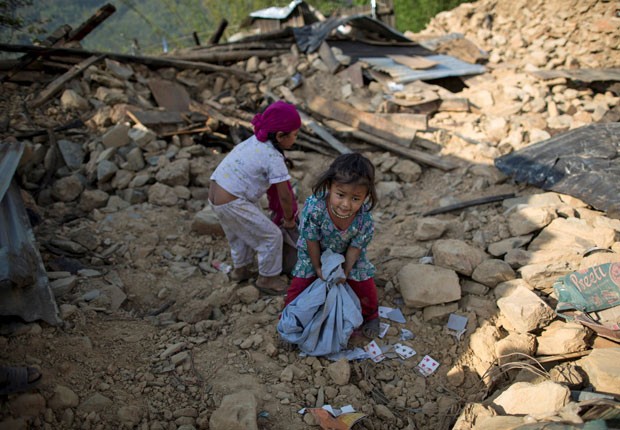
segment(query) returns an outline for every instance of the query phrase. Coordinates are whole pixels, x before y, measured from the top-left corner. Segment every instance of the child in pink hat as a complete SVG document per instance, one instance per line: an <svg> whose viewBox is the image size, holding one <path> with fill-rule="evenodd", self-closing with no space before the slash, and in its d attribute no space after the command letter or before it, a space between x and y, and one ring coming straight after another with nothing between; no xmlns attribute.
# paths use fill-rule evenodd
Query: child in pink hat
<svg viewBox="0 0 620 430"><path fill-rule="evenodd" d="M258 201L271 187L270 198L270 207L277 208L280 214L279 220L283 228L296 228L296 220L297 204L289 182L290 178L283 151L292 148L301 125L301 119L295 107L283 101L277 101L269 106L264 112L256 115L252 121L254 128L254 135L237 145L220 163L211 176L211 185L209 191L209 201L221 224L230 246L234 268L230 278L237 281L247 280L252 276L251 267L256 253L259 273L256 283L258 289L269 294L285 294L288 283L279 276L282 271L282 253L283 241L281 229L265 215L258 205ZM277 196L277 201L272 200Z"/></svg>

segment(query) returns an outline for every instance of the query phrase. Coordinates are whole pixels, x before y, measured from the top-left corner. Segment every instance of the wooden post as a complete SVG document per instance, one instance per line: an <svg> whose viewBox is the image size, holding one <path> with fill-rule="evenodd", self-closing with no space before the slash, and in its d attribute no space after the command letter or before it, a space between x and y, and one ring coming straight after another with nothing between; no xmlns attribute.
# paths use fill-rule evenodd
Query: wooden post
<svg viewBox="0 0 620 430"><path fill-rule="evenodd" d="M69 41L80 41L89 34L100 24L116 11L116 7L108 3L102 7L92 16L88 20L83 23L76 29L70 33L69 37Z"/></svg>
<svg viewBox="0 0 620 430"><path fill-rule="evenodd" d="M228 21L226 19L222 19L215 32L211 37L208 42L209 45L217 44L221 38L224 32L228 25Z"/></svg>

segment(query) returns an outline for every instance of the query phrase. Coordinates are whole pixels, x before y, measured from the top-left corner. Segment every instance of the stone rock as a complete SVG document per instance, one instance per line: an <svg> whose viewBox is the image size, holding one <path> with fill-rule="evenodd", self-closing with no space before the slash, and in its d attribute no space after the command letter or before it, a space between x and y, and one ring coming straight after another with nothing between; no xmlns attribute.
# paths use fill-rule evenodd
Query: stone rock
<svg viewBox="0 0 620 430"><path fill-rule="evenodd" d="M83 413L100 412L105 410L109 408L113 405L113 401L109 398L97 392L96 392L83 401L78 407L78 412Z"/></svg>
<svg viewBox="0 0 620 430"><path fill-rule="evenodd" d="M10 399L9 404L9 409L14 416L33 417L43 413L46 407L46 402L44 397L39 393L34 392L32 393L27 393L21 394L14 398Z"/></svg>
<svg viewBox="0 0 620 430"><path fill-rule="evenodd" d="M59 179L55 181L52 187L52 196L57 200L64 202L70 202L76 200L80 195L84 189L84 185L81 179L76 175L71 175Z"/></svg>
<svg viewBox="0 0 620 430"><path fill-rule="evenodd" d="M459 273L470 277L475 268L484 260L489 257L483 251L468 244L462 241L454 239L443 239L435 242L432 247L432 251L434 259L434 264L438 266L453 270Z"/></svg>
<svg viewBox="0 0 620 430"><path fill-rule="evenodd" d="M350 364L346 359L342 359L330 364L327 368L327 372L336 385L343 386L349 383L351 372Z"/></svg>
<svg viewBox="0 0 620 430"><path fill-rule="evenodd" d="M516 287L509 294L497 300L497 304L502 314L510 323L515 330L520 333L526 333L545 326L555 317L554 311L541 299L533 292L523 287Z"/></svg>
<svg viewBox="0 0 620 430"><path fill-rule="evenodd" d="M427 218L423 218L418 221L416 227L414 234L417 239L422 241L439 239L445 232L451 224L449 221L429 217Z"/></svg>
<svg viewBox="0 0 620 430"><path fill-rule="evenodd" d="M587 349L587 345L586 341L588 336L588 332L586 328L580 324L574 323L566 323L562 321L555 321L545 328L541 335L537 337L538 348L537 349L537 355L553 355L569 353L581 351Z"/></svg>
<svg viewBox="0 0 620 430"><path fill-rule="evenodd" d="M54 393L48 404L49 407L55 410L77 407L79 404L79 399L78 395L69 388L61 385L59 385L54 388Z"/></svg>
<svg viewBox="0 0 620 430"><path fill-rule="evenodd" d="M562 250L565 252L572 251L578 253L582 253L588 249L593 247L608 248L615 242L615 232L612 228L600 227L594 228L584 220L575 218L557 218L546 227L541 232L529 245L528 250L533 252L537 251L557 249Z"/></svg>
<svg viewBox="0 0 620 430"><path fill-rule="evenodd" d="M431 319L444 317L459 310L459 304L455 302L444 305L440 305L428 306L423 309L423 317L424 321L430 321Z"/></svg>
<svg viewBox="0 0 620 430"><path fill-rule="evenodd" d="M401 268L397 275L401 294L406 305L412 307L422 307L459 300L461 297L461 292L458 275L452 270L430 265L411 263Z"/></svg>
<svg viewBox="0 0 620 430"><path fill-rule="evenodd" d="M212 303L207 300L203 299L204 300L193 300L190 302L185 304L183 308L183 312L180 312L178 316L179 320L194 324L200 321L209 319L212 313L214 307Z"/></svg>
<svg viewBox="0 0 620 430"><path fill-rule="evenodd" d="M148 202L154 204L164 206L174 206L178 202L178 198L174 191L174 189L164 184L160 183L156 183L148 188Z"/></svg>
<svg viewBox="0 0 620 430"><path fill-rule="evenodd" d="M514 415L553 415L567 404L570 400L570 390L564 386L550 381L546 381L539 384L533 384L525 382L517 382L509 387L493 400L492 404L503 414Z"/></svg>
<svg viewBox="0 0 620 430"><path fill-rule="evenodd" d="M391 168L392 172L396 174L400 181L407 183L412 183L417 181L420 177L422 173L421 167L416 163L410 160L406 159L401 159Z"/></svg>
<svg viewBox="0 0 620 430"><path fill-rule="evenodd" d="M553 381L567 386L571 389L578 389L583 386L585 379L585 372L583 372L575 362L565 362L557 365L550 369L549 373Z"/></svg>
<svg viewBox="0 0 620 430"><path fill-rule="evenodd" d="M139 148L134 148L128 152L126 156L126 161L127 159L126 165L123 165L123 168L135 172L142 170L145 166L145 162L142 154L142 150Z"/></svg>
<svg viewBox="0 0 620 430"><path fill-rule="evenodd" d="M90 212L94 209L100 208L105 206L109 198L109 194L101 190L97 189L95 190L85 190L81 195L79 204L80 208L86 212Z"/></svg>
<svg viewBox="0 0 620 430"><path fill-rule="evenodd" d="M553 210L549 208L525 206L511 213L508 219L508 228L513 236L520 236L528 234L541 229L549 224L557 216Z"/></svg>
<svg viewBox="0 0 620 430"><path fill-rule="evenodd" d="M129 143L129 139L128 132L130 128L129 124L125 123L118 123L106 131L102 137L103 145L107 148L117 148L125 146Z"/></svg>
<svg viewBox="0 0 620 430"><path fill-rule="evenodd" d="M620 375L620 348L596 348L586 357L578 361L578 363L587 375L589 382L597 392L608 393L616 396L620 395L620 385L618 382L618 375Z"/></svg>
<svg viewBox="0 0 620 430"><path fill-rule="evenodd" d="M137 406L122 406L118 409L117 414L119 421L127 427L132 428L138 425L141 421L144 415L145 411L141 408Z"/></svg>
<svg viewBox="0 0 620 430"><path fill-rule="evenodd" d="M536 338L534 335L527 333L513 333L515 332L507 334L509 335L495 343L495 352L501 365L509 362L518 361L523 358L522 354L533 356L536 351Z"/></svg>
<svg viewBox="0 0 620 430"><path fill-rule="evenodd" d="M208 234L216 236L223 236L224 232L217 216L209 205L207 205L195 215L191 226L191 230L196 233L202 235Z"/></svg>
<svg viewBox="0 0 620 430"><path fill-rule="evenodd" d="M141 126L137 125L128 130L128 135L129 139L142 149L146 149L148 145L156 139L157 135L151 130Z"/></svg>
<svg viewBox="0 0 620 430"><path fill-rule="evenodd" d="M518 269L522 279L533 288L542 292L545 294L550 294L553 290L553 285L557 280L559 278L572 272L578 268L574 267L568 259L564 259L547 263L525 265Z"/></svg>
<svg viewBox="0 0 620 430"><path fill-rule="evenodd" d="M501 337L498 329L490 324L485 324L474 331L471 335L469 341L469 346L476 358L478 358L484 365L490 365L496 359L495 350L495 344Z"/></svg>
<svg viewBox="0 0 620 430"><path fill-rule="evenodd" d="M166 165L157 172L156 177L157 181L170 186L182 185L185 186L189 185L189 179L190 167L189 160L185 159L180 159Z"/></svg>
<svg viewBox="0 0 620 430"><path fill-rule="evenodd" d="M401 188L402 188L402 184L396 181L382 181L378 183L377 182L376 187L377 193L380 200L383 199L396 198L401 199L404 197Z"/></svg>
<svg viewBox="0 0 620 430"><path fill-rule="evenodd" d="M257 401L253 393L249 391L240 391L236 393L224 396L218 409L213 412L209 421L209 430L258 430L258 425L256 420L257 410Z"/></svg>
<svg viewBox="0 0 620 430"><path fill-rule="evenodd" d="M97 181L101 184L105 183L111 180L119 169L117 165L113 162L108 160L104 160L97 164Z"/></svg>
<svg viewBox="0 0 620 430"><path fill-rule="evenodd" d="M80 144L70 141L64 139L60 139L57 143L59 149L61 153L63 159L67 167L71 170L76 170L80 169L84 160L85 153Z"/></svg>
<svg viewBox="0 0 620 430"><path fill-rule="evenodd" d="M242 303L248 304L255 303L259 299L260 295L260 291L253 286L249 285L239 288L236 292L236 294L239 298Z"/></svg>
<svg viewBox="0 0 620 430"><path fill-rule="evenodd" d="M50 287L53 293L55 298L61 298L73 290L77 284L77 276L71 276L69 277L55 280L50 283Z"/></svg>
<svg viewBox="0 0 620 430"><path fill-rule="evenodd" d="M498 284L515 278L516 274L509 264L502 260L493 259L489 259L481 262L474 270L471 276L473 280L492 288Z"/></svg>
<svg viewBox="0 0 620 430"><path fill-rule="evenodd" d="M533 235L526 235L522 236L513 237L496 242L489 245L487 250L489 254L496 257L500 257L504 255L511 250L521 248L528 244L532 240Z"/></svg>
<svg viewBox="0 0 620 430"><path fill-rule="evenodd" d="M63 108L69 110L86 111L90 108L89 104L87 100L72 89L66 89L63 93L60 99L61 105Z"/></svg>

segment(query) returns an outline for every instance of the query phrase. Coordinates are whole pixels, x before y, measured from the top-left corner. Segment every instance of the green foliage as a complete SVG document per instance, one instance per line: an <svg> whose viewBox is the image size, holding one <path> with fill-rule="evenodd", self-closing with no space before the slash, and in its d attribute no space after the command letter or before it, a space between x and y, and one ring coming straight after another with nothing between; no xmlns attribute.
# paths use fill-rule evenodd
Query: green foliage
<svg viewBox="0 0 620 430"><path fill-rule="evenodd" d="M164 42L170 50L194 46L193 32L197 34L201 42L205 42L215 31L221 20L226 19L228 24L223 40L239 31L242 23L252 11L274 6L287 6L291 0L136 0L37 0L33 6L33 0L0 0L0 38L10 43L31 43L36 35L36 25L44 29L47 35L63 24L76 28L109 1L113 3L117 11L82 41L85 49L128 53L134 51L136 41L142 54L151 54L162 52ZM397 23L397 29L418 31L424 27L431 17L440 11L453 8L464 0L394 0ZM307 0L309 4L328 16L337 9L355 5L369 4L369 0Z"/></svg>
<svg viewBox="0 0 620 430"><path fill-rule="evenodd" d="M430 19L440 12L453 9L468 0L394 0L394 6L396 17L396 28L403 32L407 30L414 32L419 32L429 23Z"/></svg>

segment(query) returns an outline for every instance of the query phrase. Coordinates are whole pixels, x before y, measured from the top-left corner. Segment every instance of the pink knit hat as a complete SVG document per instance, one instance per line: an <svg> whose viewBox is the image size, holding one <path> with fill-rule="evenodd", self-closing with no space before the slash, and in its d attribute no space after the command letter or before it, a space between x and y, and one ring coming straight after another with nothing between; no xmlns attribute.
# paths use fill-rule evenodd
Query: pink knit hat
<svg viewBox="0 0 620 430"><path fill-rule="evenodd" d="M288 133L301 128L301 118L294 105L281 101L277 101L269 106L262 114L256 114L251 122L254 127L254 133L259 141L264 142L268 141L268 134L280 132Z"/></svg>

